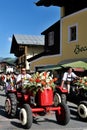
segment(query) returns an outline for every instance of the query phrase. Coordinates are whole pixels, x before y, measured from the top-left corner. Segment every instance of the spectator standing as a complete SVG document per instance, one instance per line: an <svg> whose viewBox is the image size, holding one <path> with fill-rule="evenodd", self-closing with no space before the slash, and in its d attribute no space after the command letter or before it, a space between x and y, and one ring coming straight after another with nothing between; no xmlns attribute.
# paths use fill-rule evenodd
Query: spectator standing
<svg viewBox="0 0 87 130"><path fill-rule="evenodd" d="M11 74L8 72L7 72L5 80L6 86L5 91L7 95L8 90L12 88L13 86L13 81L11 77Z"/></svg>
<svg viewBox="0 0 87 130"><path fill-rule="evenodd" d="M11 75L12 81L15 87L16 83L17 75L16 76L15 72L11 72Z"/></svg>
<svg viewBox="0 0 87 130"><path fill-rule="evenodd" d="M3 71L2 73L1 71L0 80L0 90L3 90L5 87L6 76Z"/></svg>

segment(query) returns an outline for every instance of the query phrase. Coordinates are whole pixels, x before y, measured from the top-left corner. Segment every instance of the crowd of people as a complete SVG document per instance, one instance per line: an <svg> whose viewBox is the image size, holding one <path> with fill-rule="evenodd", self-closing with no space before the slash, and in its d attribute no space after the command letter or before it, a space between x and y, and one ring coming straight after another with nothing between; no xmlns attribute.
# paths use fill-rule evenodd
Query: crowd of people
<svg viewBox="0 0 87 130"><path fill-rule="evenodd" d="M5 91L6 93L9 88L10 90L10 87L14 87L12 88L16 87L17 84L19 87L20 87L23 81L30 78L31 76L31 75L26 73L26 69L24 67L23 69L22 67L21 72L20 74L16 74L15 72L7 72L6 75L3 71L0 75L0 86L1 86L5 87Z"/></svg>
<svg viewBox="0 0 87 130"><path fill-rule="evenodd" d="M23 68L22 67L21 72L20 74L16 74L15 72L8 72L5 74L2 72L0 76L0 85L4 86L5 84L6 91L8 91L6 90L10 88L8 87L15 87L15 86L19 88L21 87L24 80L31 78L31 75L27 73L25 68ZM58 81L55 83L59 84L59 82L61 81L60 85L62 86L60 87L66 88L68 91L69 94L70 90L70 85L74 78L77 79L75 78L79 78L79 76L78 76L74 73L72 68L70 67L68 67L66 72L62 75L61 80L60 80L59 79L59 77L57 73L55 72L57 71L53 71L56 73L53 73L54 77L56 76L58 79Z"/></svg>

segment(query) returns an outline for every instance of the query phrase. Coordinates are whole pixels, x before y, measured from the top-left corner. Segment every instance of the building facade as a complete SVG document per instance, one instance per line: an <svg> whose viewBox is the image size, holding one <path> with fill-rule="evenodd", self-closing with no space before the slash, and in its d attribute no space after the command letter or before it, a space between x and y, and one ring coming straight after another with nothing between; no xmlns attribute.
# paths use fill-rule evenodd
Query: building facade
<svg viewBox="0 0 87 130"><path fill-rule="evenodd" d="M17 58L16 63L17 69L21 70L22 67L24 67L28 70L30 70L30 65L28 64L30 64L27 60L27 59L32 57L40 53L44 50L44 36L27 35L13 34L12 38L12 42L11 46L10 53L13 53Z"/></svg>
<svg viewBox="0 0 87 130"><path fill-rule="evenodd" d="M77 4L75 0L56 0L51 0L51 3L50 0L40 0L35 4L38 6L48 6L52 5L60 7L61 12L61 16L59 21L58 21L47 29L41 33L41 34L45 36L45 43L44 54L40 55L40 54L36 57L34 57L27 60L30 62L30 69L34 71L35 67L50 65L54 65L62 63L65 61L67 61L72 60L70 61L77 60L82 60L87 58L87 24L86 26L87 20L87 3L83 0L77 0Z"/></svg>

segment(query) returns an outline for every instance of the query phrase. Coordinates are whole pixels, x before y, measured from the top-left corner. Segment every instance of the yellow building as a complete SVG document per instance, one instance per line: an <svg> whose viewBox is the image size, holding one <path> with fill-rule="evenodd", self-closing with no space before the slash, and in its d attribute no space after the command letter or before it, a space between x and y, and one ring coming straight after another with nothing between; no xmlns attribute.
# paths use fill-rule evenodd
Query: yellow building
<svg viewBox="0 0 87 130"><path fill-rule="evenodd" d="M76 3L76 0L55 0L51 0L51 2L46 0L40 0L35 4L38 6L51 6L49 5L59 6L61 11L61 15L60 20L55 23L55 24L51 26L40 34L45 35L45 49L43 53L38 55L37 57L29 58L28 60L30 63L30 69L34 71L35 67L50 65L54 65L62 63L65 61L66 61L82 60L87 58L87 7L86 9L87 4L86 4L85 0L78 0L80 1Z"/></svg>

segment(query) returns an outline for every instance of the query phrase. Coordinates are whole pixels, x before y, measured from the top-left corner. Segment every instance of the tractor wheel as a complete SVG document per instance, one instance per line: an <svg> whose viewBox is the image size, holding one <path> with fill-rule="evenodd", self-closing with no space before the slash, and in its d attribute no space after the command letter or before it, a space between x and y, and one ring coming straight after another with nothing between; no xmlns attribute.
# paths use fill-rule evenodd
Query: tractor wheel
<svg viewBox="0 0 87 130"><path fill-rule="evenodd" d="M33 120L32 112L30 106L28 104L24 104L20 111L19 116L19 120L20 118L21 124L22 124L24 128L29 129L31 127Z"/></svg>
<svg viewBox="0 0 87 130"><path fill-rule="evenodd" d="M56 119L58 124L63 125L69 124L68 123L70 120L70 111L67 105L68 104L63 103L59 103L61 104L58 104L59 109L55 112Z"/></svg>
<svg viewBox="0 0 87 130"><path fill-rule="evenodd" d="M59 103L66 103L66 95L64 94L60 94L57 92L55 92L54 95L54 106L58 106Z"/></svg>
<svg viewBox="0 0 87 130"><path fill-rule="evenodd" d="M5 110L8 116L15 117L17 110L17 102L16 95L12 93L11 95L11 93L9 94L8 95L5 101Z"/></svg>
<svg viewBox="0 0 87 130"><path fill-rule="evenodd" d="M78 111L78 116L83 120L87 120L87 101L81 101L78 106L77 113Z"/></svg>

